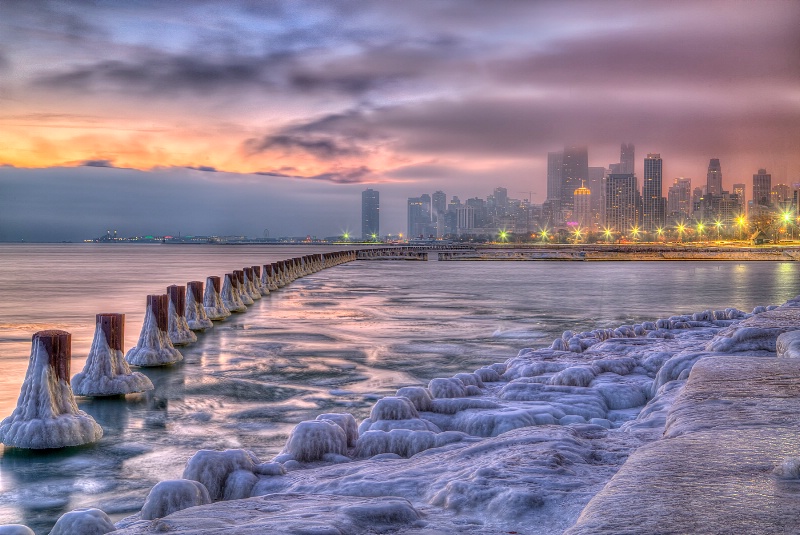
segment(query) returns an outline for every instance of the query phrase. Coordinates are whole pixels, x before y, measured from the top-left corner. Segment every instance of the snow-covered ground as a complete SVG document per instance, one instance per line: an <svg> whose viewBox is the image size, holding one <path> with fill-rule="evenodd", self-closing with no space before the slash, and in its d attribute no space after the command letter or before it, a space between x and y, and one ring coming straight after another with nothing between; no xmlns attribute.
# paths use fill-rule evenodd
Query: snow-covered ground
<svg viewBox="0 0 800 535"><path fill-rule="evenodd" d="M606 533L707 532L702 529L747 506L763 528L760 533L776 532L769 519L788 517L770 505L772 496L787 497L797 492L800 457L797 388L800 366L792 360L775 358L777 336L800 328L800 301L793 300L778 308L757 307L751 314L732 309L700 312L606 330L565 334L546 349L523 349L516 357L450 378L433 379L427 387L407 387L376 403L370 416L359 424L349 415L324 415L296 426L282 453L273 459L259 459L246 450L200 451L188 462L183 478L201 483L213 504L183 481L163 482L150 493L147 510L177 511L163 518L136 515L117 523L119 535L154 533L365 533L397 531L407 533ZM686 512L694 495L703 501L695 516ZM796 519L797 505L787 506ZM782 339L791 347L791 333Z"/></svg>

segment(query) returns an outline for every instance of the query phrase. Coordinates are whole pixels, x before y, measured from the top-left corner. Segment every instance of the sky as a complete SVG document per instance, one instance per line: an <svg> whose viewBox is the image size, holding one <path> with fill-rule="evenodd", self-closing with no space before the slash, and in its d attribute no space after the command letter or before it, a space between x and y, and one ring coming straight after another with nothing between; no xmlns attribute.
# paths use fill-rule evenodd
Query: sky
<svg viewBox="0 0 800 535"><path fill-rule="evenodd" d="M546 153L574 144L588 145L590 166L618 163L621 142L635 143L638 176L647 152L662 154L665 188L679 175L702 186L710 157L721 159L724 187L743 181L750 188L755 171L766 167L776 184L800 181L800 1L567 1L469 0L213 1L107 0L83 1L5 0L0 3L0 241L82 240L117 228L122 235L155 234L333 235L347 230L360 235L360 193L368 186L381 192L381 233L405 232L407 197L440 190L463 199L489 195L496 186L507 187L510 196L541 202L546 198Z"/></svg>

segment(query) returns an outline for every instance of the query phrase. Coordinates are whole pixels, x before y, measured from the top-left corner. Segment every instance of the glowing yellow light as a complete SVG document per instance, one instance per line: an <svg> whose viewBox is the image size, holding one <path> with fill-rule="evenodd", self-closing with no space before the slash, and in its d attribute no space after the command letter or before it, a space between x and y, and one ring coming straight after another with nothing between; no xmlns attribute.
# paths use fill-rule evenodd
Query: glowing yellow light
<svg viewBox="0 0 800 535"><path fill-rule="evenodd" d="M714 224L718 231L721 228L722 224L722 222L718 220L716 220Z"/></svg>
<svg viewBox="0 0 800 535"><path fill-rule="evenodd" d="M740 226L744 226L746 222L746 220L744 216L739 216L736 220L738 225Z"/></svg>
<svg viewBox="0 0 800 535"><path fill-rule="evenodd" d="M343 232L343 238L344 240L348 240L349 238L349 233L345 232L344 234Z"/></svg>
<svg viewBox="0 0 800 535"><path fill-rule="evenodd" d="M705 227L706 226L702 223L698 223L697 228L698 232L701 233Z"/></svg>
<svg viewBox="0 0 800 535"><path fill-rule="evenodd" d="M640 231L638 227L639 226L633 226L631 229L631 235L635 238L639 237Z"/></svg>
<svg viewBox="0 0 800 535"><path fill-rule="evenodd" d="M660 227L659 226L656 230L658 236L661 237L663 235L664 231L664 229Z"/></svg>
<svg viewBox="0 0 800 535"><path fill-rule="evenodd" d="M790 212L784 212L782 215L783 220L787 223L791 221L792 217Z"/></svg>

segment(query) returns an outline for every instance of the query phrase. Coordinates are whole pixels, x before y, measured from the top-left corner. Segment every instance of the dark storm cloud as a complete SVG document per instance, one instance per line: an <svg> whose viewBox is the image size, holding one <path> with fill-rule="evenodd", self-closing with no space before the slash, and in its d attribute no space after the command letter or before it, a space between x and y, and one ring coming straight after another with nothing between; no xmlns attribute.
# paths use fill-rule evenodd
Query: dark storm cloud
<svg viewBox="0 0 800 535"><path fill-rule="evenodd" d="M91 167L102 167L111 168L115 167L112 160L104 159L96 159L92 160L87 160L80 162L80 166Z"/></svg>
<svg viewBox="0 0 800 535"><path fill-rule="evenodd" d="M212 166L186 166L186 169L194 170L204 172L219 172L217 171L219 170Z"/></svg>
<svg viewBox="0 0 800 535"><path fill-rule="evenodd" d="M342 157L359 155L364 152L351 143L346 144L329 137L315 137L299 134L280 134L268 136L260 140L252 139L245 142L245 150L249 153L256 153L274 149L279 149L290 152L295 150L299 150L313 155L321 160L329 160Z"/></svg>
<svg viewBox="0 0 800 535"><path fill-rule="evenodd" d="M280 170L270 171L265 171L254 173L257 175L281 178L290 178L328 182L338 184L355 184L371 182L375 180L376 176L373 170L365 166L360 166L355 168L339 169L333 169L327 172L314 175L308 175L288 174Z"/></svg>

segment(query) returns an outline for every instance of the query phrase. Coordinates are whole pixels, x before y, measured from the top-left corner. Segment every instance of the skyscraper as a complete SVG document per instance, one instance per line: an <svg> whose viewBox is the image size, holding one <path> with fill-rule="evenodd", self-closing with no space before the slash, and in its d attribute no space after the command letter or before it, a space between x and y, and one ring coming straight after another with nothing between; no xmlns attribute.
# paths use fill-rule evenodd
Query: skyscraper
<svg viewBox="0 0 800 535"><path fill-rule="evenodd" d="M738 184L733 184L732 189L732 193L738 196L741 209L740 212L743 212L744 208L746 205L745 193L746 185L742 183L736 183Z"/></svg>
<svg viewBox="0 0 800 535"><path fill-rule="evenodd" d="M432 194L432 215L433 223L436 229L436 237L440 238L446 234L446 223L445 221L447 209L447 199L445 193L439 190Z"/></svg>
<svg viewBox="0 0 800 535"><path fill-rule="evenodd" d="M591 207L591 191L587 188L582 186L582 187L576 189L573 194L574 206L573 221L577 222L580 228L589 229L592 227Z"/></svg>
<svg viewBox="0 0 800 535"><path fill-rule="evenodd" d="M633 143L621 143L620 160L620 164L618 173L623 174L635 174L635 149Z"/></svg>
<svg viewBox="0 0 800 535"><path fill-rule="evenodd" d="M362 205L361 209L362 213L362 240L366 241L380 236L379 221L379 192L372 189L367 189L362 192Z"/></svg>
<svg viewBox="0 0 800 535"><path fill-rule="evenodd" d="M606 227L626 235L635 227L639 227L639 214L640 198L634 173L626 174L610 174L606 181L606 214L605 223Z"/></svg>
<svg viewBox="0 0 800 535"><path fill-rule="evenodd" d="M606 174L606 169L603 167L588 167L588 174L589 177L587 186L591 193L591 212L593 224L593 228L597 228L601 225L603 220L604 202L604 181Z"/></svg>
<svg viewBox="0 0 800 535"><path fill-rule="evenodd" d="M408 227L407 236L409 239L418 237L424 235L425 229L429 221L424 217L423 200L419 197L412 198L408 198Z"/></svg>
<svg viewBox="0 0 800 535"><path fill-rule="evenodd" d="M692 196L691 179L685 178L675 178L673 185L669 188L668 197L668 210L669 216L677 222L688 219L692 213Z"/></svg>
<svg viewBox="0 0 800 535"><path fill-rule="evenodd" d="M720 161L716 158L711 158L709 164L707 174L707 184L706 195L722 195L722 175Z"/></svg>
<svg viewBox="0 0 800 535"><path fill-rule="evenodd" d="M662 194L662 160L659 154L649 153L644 161L644 177L642 195L642 225L644 230L649 231L654 231L659 228L663 228L665 224L665 203Z"/></svg>
<svg viewBox="0 0 800 535"><path fill-rule="evenodd" d="M561 187L561 207L565 217L571 216L574 208L574 191L582 186L588 179L588 148L584 146L571 146L564 149L563 153Z"/></svg>
<svg viewBox="0 0 800 535"><path fill-rule="evenodd" d="M561 179L563 159L563 152L547 152L547 201L556 202L560 202L561 196Z"/></svg>
<svg viewBox="0 0 800 535"><path fill-rule="evenodd" d="M766 169L759 169L757 174L753 174L753 203L754 207L769 207L771 203L770 202L772 186L771 181L771 174L767 173Z"/></svg>

